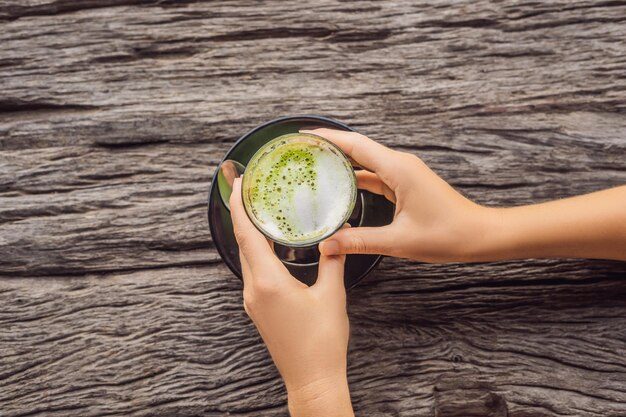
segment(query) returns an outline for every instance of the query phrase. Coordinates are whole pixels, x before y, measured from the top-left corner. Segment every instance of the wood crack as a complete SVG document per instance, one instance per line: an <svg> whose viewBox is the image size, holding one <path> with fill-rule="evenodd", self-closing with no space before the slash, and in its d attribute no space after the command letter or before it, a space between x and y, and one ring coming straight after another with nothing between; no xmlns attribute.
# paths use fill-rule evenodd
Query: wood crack
<svg viewBox="0 0 626 417"><path fill-rule="evenodd" d="M623 282L623 277L622 273L626 273L626 270L622 272L618 271L608 271L606 275L602 277L571 280L560 278L545 278L534 280L507 279L490 282L485 282L466 284L459 284L439 287L423 288L418 291L421 293L440 293L462 291L477 289L498 288L550 287L551 286L557 287L574 286L590 286L596 284L607 282ZM390 291L389 294L405 294L405 292ZM621 294L615 294L617 298Z"/></svg>
<svg viewBox="0 0 626 417"><path fill-rule="evenodd" d="M84 111L98 109L99 106L78 104L58 103L35 101L28 101L20 99L0 99L0 119L5 115L12 115L16 113L28 113L47 114L63 112L69 112Z"/></svg>
<svg viewBox="0 0 626 417"><path fill-rule="evenodd" d="M253 41L269 39L276 39L299 38L305 37L314 38L326 38L333 34L333 30L323 27L280 27L276 28L266 28L262 29L238 31L207 37L205 40L221 42L244 41Z"/></svg>
<svg viewBox="0 0 626 417"><path fill-rule="evenodd" d="M11 5L0 7L0 17L10 21L24 17L43 16L52 16L88 10L107 8L119 6L149 4L158 4L164 0L80 0L76 1L68 0L59 0L48 4L44 4L36 6L23 6ZM180 0L181 4L186 0Z"/></svg>

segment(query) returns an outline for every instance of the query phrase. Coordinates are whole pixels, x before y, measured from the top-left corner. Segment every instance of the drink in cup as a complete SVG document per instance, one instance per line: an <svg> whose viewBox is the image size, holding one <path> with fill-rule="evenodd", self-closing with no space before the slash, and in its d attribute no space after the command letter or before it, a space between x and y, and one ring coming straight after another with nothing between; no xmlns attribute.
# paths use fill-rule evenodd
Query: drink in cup
<svg viewBox="0 0 626 417"><path fill-rule="evenodd" d="M314 245L333 234L346 223L354 208L357 195L356 177L350 161L336 145L316 135L300 133L294 133L281 136L269 142L256 152L247 165L243 178L242 191L244 207L253 224L268 238L282 245L293 247L304 247Z"/></svg>

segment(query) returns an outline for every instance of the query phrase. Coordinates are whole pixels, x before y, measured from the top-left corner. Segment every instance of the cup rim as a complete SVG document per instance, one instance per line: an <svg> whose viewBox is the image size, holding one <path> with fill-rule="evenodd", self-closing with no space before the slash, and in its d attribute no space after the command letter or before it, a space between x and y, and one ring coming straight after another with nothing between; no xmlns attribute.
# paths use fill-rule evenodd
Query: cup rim
<svg viewBox="0 0 626 417"><path fill-rule="evenodd" d="M259 148L252 156L246 165L243 177L241 198L246 214L253 224L265 237L274 242L292 248L300 248L314 246L331 236L342 228L349 218L355 206L358 195L358 186L355 172L349 157L336 144L325 138L311 133L294 132L281 135L269 141ZM302 136L311 138L323 142L336 150L345 160L347 164L351 167L352 193L352 197L350 201L350 206L346 211L342 220L335 228L330 229L322 235L311 240L306 240L299 242L295 242L278 238L269 235L258 223L256 217L251 213L245 198L243 188L248 168L255 159L265 150L278 141Z"/></svg>

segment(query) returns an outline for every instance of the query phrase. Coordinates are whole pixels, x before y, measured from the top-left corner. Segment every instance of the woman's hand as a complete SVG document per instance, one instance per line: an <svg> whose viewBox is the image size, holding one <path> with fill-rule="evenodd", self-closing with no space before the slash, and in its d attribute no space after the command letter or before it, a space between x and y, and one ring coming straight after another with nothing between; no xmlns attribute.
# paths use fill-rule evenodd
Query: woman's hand
<svg viewBox="0 0 626 417"><path fill-rule="evenodd" d="M337 145L356 163L364 169L356 171L359 188L383 195L396 205L395 217L391 225L380 227L361 227L342 230L320 244L320 251L325 255L359 253L380 254L431 262L466 261L476 260L480 243L488 229L490 209L477 205L457 192L414 155L392 150L358 133L326 129L304 131L324 137Z"/></svg>
<svg viewBox="0 0 626 417"><path fill-rule="evenodd" d="M320 251L326 255L357 253L383 254L429 262L475 261L555 257L569 257L626 260L626 186L618 187L580 196L538 204L508 208L491 208L478 205L461 195L431 170L416 156L387 148L358 133L326 129L318 129L306 132L316 134L333 142L365 170L356 172L359 187L384 196L397 205L393 222L387 226L373 228L363 227L342 230L320 244Z"/></svg>
<svg viewBox="0 0 626 417"><path fill-rule="evenodd" d="M313 286L309 287L294 278L275 255L272 246L250 221L242 205L241 192L241 179L236 179L234 185L230 205L236 239L239 245L244 284L244 308L256 326L270 353L286 385L290 412L293 417L307 416L346 417L353 416L346 375L349 326L346 308L346 297L344 285L344 266L345 256L321 256L317 281Z"/></svg>

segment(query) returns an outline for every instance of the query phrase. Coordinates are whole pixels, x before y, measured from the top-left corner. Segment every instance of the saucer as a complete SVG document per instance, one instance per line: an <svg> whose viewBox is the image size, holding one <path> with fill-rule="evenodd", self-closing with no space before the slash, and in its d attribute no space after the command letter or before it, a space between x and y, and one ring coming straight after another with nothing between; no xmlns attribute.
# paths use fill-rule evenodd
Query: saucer
<svg viewBox="0 0 626 417"><path fill-rule="evenodd" d="M263 124L253 129L241 137L226 154L222 160L231 159L246 165L256 151L269 141L284 134L295 133L302 129L329 128L350 131L355 130L344 124L326 117L311 115L281 117ZM227 266L238 278L242 278L239 250L234 234L230 213L220 198L217 183L218 164L211 183L208 199L208 218L210 231L215 247ZM393 220L395 206L385 198L360 189L357 198L358 203L349 222L354 226L366 226L373 227L387 225ZM345 268L344 283L346 288L353 287L365 277L378 263L383 257L379 255L347 255ZM318 266L318 262L300 263L294 262L292 251L288 248L275 245L282 262L294 277L310 286L316 281ZM317 251L314 247L308 251Z"/></svg>

